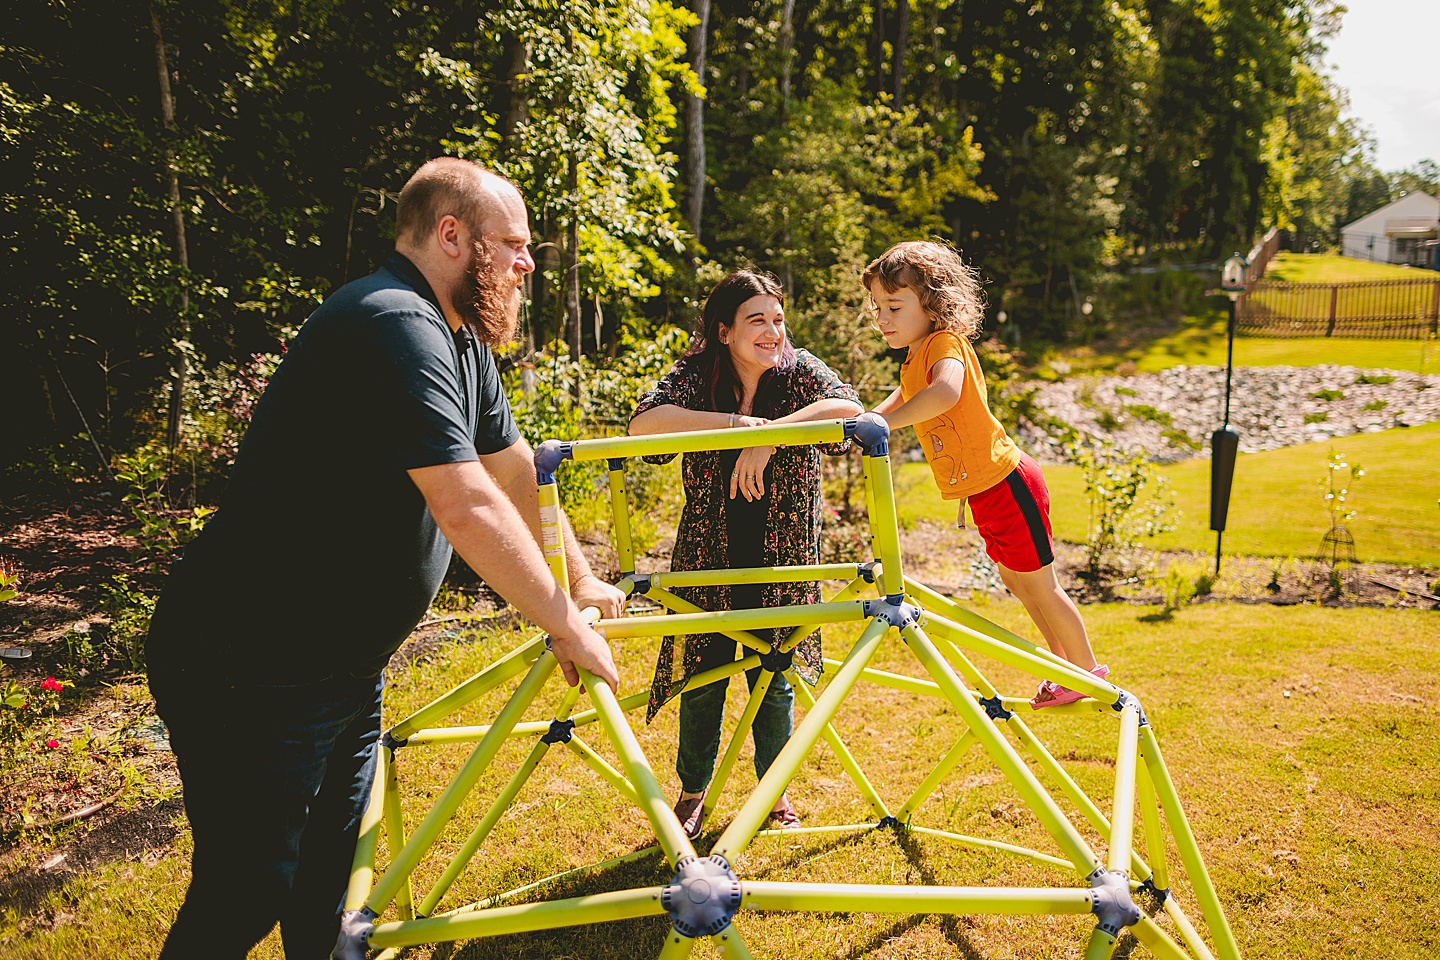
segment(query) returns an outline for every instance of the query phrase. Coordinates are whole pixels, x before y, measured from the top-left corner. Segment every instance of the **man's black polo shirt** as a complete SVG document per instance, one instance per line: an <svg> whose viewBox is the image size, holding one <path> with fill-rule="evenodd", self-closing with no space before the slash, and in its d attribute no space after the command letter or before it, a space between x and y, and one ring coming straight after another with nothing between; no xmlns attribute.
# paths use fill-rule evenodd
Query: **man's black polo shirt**
<svg viewBox="0 0 1440 960"><path fill-rule="evenodd" d="M220 677L232 682L300 683L338 675L375 676L423 616L445 574L452 553L406 470L469 460L507 448L520 438L491 353L465 330L452 333L423 274L406 258L395 253L381 269L336 291L303 325L257 406L217 513L172 569L152 624L147 653L152 675Z"/></svg>

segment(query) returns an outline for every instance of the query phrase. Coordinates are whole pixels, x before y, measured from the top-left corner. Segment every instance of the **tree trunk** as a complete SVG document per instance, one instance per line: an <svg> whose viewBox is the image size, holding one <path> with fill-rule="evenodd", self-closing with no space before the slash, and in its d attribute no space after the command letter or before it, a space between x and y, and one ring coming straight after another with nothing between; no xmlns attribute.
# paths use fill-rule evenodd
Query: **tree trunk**
<svg viewBox="0 0 1440 960"><path fill-rule="evenodd" d="M872 95L877 97L885 87L883 63L885 34L884 11L884 0L872 0L872 19L869 43L870 70L868 80L869 89Z"/></svg>
<svg viewBox="0 0 1440 960"><path fill-rule="evenodd" d="M572 207L567 221L566 238L563 250L563 265L565 277L567 322L571 360L578 362L581 357L582 322L580 301L578 256L579 250L578 183L578 157L573 154L569 158L567 174L567 191L572 199ZM578 397L579 383L577 377L575 389Z"/></svg>
<svg viewBox="0 0 1440 960"><path fill-rule="evenodd" d="M781 22L778 39L780 64L780 111L779 116L780 124L783 128L787 121L791 95L791 80L794 39L793 16L795 0L783 0Z"/></svg>
<svg viewBox="0 0 1440 960"><path fill-rule="evenodd" d="M520 79L528 67L529 45L517 37L507 36L504 42L502 61L504 65L504 103L501 111L499 127L501 156L508 156L514 149L514 135L520 126L528 120L528 103Z"/></svg>
<svg viewBox="0 0 1440 960"><path fill-rule="evenodd" d="M903 89L905 74L905 58L911 15L910 0L897 0L898 15L896 38L893 51L892 78L893 105L897 110L902 104Z"/></svg>
<svg viewBox="0 0 1440 960"><path fill-rule="evenodd" d="M701 231L706 165L704 126L704 98L691 94L685 94L686 119L686 191L684 216L698 242L701 237ZM690 28L688 42L691 66L703 86L705 77L708 42L708 22L712 0L695 0L695 11L699 22Z"/></svg>
<svg viewBox="0 0 1440 960"><path fill-rule="evenodd" d="M570 359L577 364L580 359L582 338L578 256L579 252L579 196L578 179L579 153L572 151L567 160L567 199L570 207L566 228L566 240L563 251L566 294L566 308L569 335ZM582 123L580 106L570 92L568 118L572 126L571 137L577 136ZM573 58L575 49L573 25L566 40L567 54ZM571 388L577 402L580 396L581 386L578 371Z"/></svg>
<svg viewBox="0 0 1440 960"><path fill-rule="evenodd" d="M188 251L182 205L173 149L168 143L165 150L165 163L172 218L176 261L182 269L180 296L180 324L172 370L171 391L167 415L167 444L173 450L178 445L183 412L183 400L187 374L186 348L190 337L188 279L182 273L188 270ZM158 75L162 124L167 134L173 134L175 128L174 107L167 53L160 21L152 5L149 10L154 42L155 63Z"/></svg>

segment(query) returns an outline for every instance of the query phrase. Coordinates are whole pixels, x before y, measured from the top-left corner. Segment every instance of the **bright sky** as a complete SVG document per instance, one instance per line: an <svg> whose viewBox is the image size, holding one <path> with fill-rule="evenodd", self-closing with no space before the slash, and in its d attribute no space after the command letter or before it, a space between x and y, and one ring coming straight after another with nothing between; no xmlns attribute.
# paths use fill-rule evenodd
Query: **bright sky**
<svg viewBox="0 0 1440 960"><path fill-rule="evenodd" d="M1382 170L1393 171L1410 167L1423 158L1440 162L1440 0L1349 0L1339 35L1332 40L1327 61L1334 66L1331 76L1350 93L1351 115L1360 119L1377 139L1377 164Z"/></svg>

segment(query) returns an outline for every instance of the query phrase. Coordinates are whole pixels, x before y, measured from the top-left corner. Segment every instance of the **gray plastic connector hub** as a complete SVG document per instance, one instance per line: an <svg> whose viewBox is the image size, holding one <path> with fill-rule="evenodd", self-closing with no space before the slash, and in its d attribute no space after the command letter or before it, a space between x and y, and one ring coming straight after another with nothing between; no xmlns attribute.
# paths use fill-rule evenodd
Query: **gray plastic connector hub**
<svg viewBox="0 0 1440 960"><path fill-rule="evenodd" d="M339 935L331 954L332 960L365 960L368 953L368 945L377 915L366 906L359 909L344 912L341 917Z"/></svg>
<svg viewBox="0 0 1440 960"><path fill-rule="evenodd" d="M670 918L676 932L690 938L716 935L728 925L741 904L743 893L737 876L723 857L712 855L704 858L685 858L680 861L674 878L661 892L660 901Z"/></svg>
<svg viewBox="0 0 1440 960"><path fill-rule="evenodd" d="M903 595L892 595L881 599L868 600L862 601L864 614L868 618L878 618L895 627L902 628L913 625L918 622L920 613L919 608L913 604L905 602Z"/></svg>
<svg viewBox="0 0 1440 960"><path fill-rule="evenodd" d="M631 580L634 585L632 591L632 595L646 595L652 588L652 574L645 574L631 573L627 575Z"/></svg>
<svg viewBox="0 0 1440 960"><path fill-rule="evenodd" d="M871 584L875 584L875 567L879 564L879 560L872 560L857 565L857 570L858 576L866 582Z"/></svg>
<svg viewBox="0 0 1440 960"><path fill-rule="evenodd" d="M1131 897L1127 873L1122 871L1108 872L1102 868L1098 868L1088 878L1093 898L1092 912L1097 918L1097 926L1112 937L1118 936L1121 929L1135 924L1141 919L1141 911Z"/></svg>
<svg viewBox="0 0 1440 960"><path fill-rule="evenodd" d="M388 730L382 734L381 745L392 752L408 745L408 738L402 739L395 738L392 731Z"/></svg>
<svg viewBox="0 0 1440 960"><path fill-rule="evenodd" d="M1140 727L1149 726L1143 706L1135 695L1121 688L1119 699L1112 705L1112 709L1118 713L1123 711L1127 704L1133 704L1137 711Z"/></svg>
<svg viewBox="0 0 1440 960"><path fill-rule="evenodd" d="M854 439L868 457L888 456L888 441L890 430L888 423L877 413L867 412L856 418L847 418L844 422L846 436Z"/></svg>
<svg viewBox="0 0 1440 960"><path fill-rule="evenodd" d="M570 442L551 439L543 442L536 448L534 455L537 483L543 485L555 483L555 472L563 461L571 458L573 447Z"/></svg>

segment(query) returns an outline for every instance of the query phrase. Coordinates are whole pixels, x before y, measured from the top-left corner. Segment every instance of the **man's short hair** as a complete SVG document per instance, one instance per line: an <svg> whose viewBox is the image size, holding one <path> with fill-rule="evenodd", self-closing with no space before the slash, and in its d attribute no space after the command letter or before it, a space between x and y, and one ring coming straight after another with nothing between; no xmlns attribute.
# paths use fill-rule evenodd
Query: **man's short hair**
<svg viewBox="0 0 1440 960"><path fill-rule="evenodd" d="M443 216L453 215L468 228L478 232L484 225L493 207L492 192L485 180L490 177L500 178L478 163L453 157L439 157L426 162L412 176L402 189L397 203L396 237L418 241L433 230Z"/></svg>

